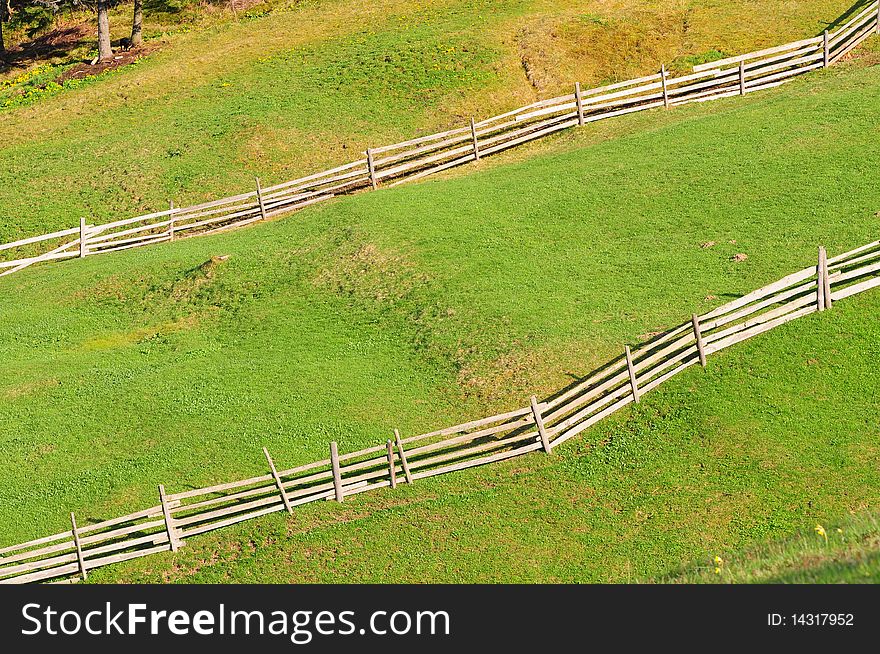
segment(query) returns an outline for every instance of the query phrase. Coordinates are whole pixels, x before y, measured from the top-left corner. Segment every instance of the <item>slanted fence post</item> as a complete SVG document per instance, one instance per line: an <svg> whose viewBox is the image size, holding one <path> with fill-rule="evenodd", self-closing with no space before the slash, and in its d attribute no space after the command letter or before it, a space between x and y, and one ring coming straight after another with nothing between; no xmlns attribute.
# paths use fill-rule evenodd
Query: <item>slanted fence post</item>
<svg viewBox="0 0 880 654"><path fill-rule="evenodd" d="M169 233L170 241L174 242L175 236L175 214L176 214L174 201L172 200L170 203L170 210L171 212L169 222Z"/></svg>
<svg viewBox="0 0 880 654"><path fill-rule="evenodd" d="M580 82L575 82L575 96L577 108L578 118L578 122L579 126L584 126L585 122L583 104Z"/></svg>
<svg viewBox="0 0 880 654"><path fill-rule="evenodd" d="M547 454L551 454L551 446L549 442L549 438L546 430L536 396L532 395L530 399L531 408L535 422L543 448Z"/></svg>
<svg viewBox="0 0 880 654"><path fill-rule="evenodd" d="M662 90L664 106L667 110L669 107L669 99L667 85L667 72L664 63L661 67L661 76Z"/></svg>
<svg viewBox="0 0 880 654"><path fill-rule="evenodd" d="M408 464L400 435L398 429L394 428L395 439L398 453L407 483L412 485L413 479Z"/></svg>
<svg viewBox="0 0 880 654"><path fill-rule="evenodd" d="M86 245L87 239L87 230L86 221L85 217L80 217L80 231L79 254L79 258L84 258L87 254L87 249Z"/></svg>
<svg viewBox="0 0 880 654"><path fill-rule="evenodd" d="M475 161L477 163L480 159L478 141L475 124L474 118L472 116L470 119L470 125L473 145Z"/></svg>
<svg viewBox="0 0 880 654"><path fill-rule="evenodd" d="M373 154L372 149L368 148L366 151L368 168L371 185L373 190L377 190L377 181L375 173L375 168Z"/></svg>
<svg viewBox="0 0 880 654"><path fill-rule="evenodd" d="M397 485L396 477L394 448L390 439L386 441L387 458L389 467L390 481L390 485L393 490Z"/></svg>
<svg viewBox="0 0 880 654"><path fill-rule="evenodd" d="M692 314L692 323L701 366L704 368L706 367L706 359L704 343L700 325L696 314Z"/></svg>
<svg viewBox="0 0 880 654"><path fill-rule="evenodd" d="M744 61L741 61L739 67L739 72L740 94L741 96L745 95L746 91L745 63Z"/></svg>
<svg viewBox="0 0 880 654"><path fill-rule="evenodd" d="M275 465L266 447L262 447L263 451L269 465L273 477L275 481L285 507L289 514L294 513L281 479L278 473Z"/></svg>
<svg viewBox="0 0 880 654"><path fill-rule="evenodd" d="M819 312L825 311L826 305L824 274L823 249L820 245L818 249L817 273L816 277L817 283L817 307Z"/></svg>
<svg viewBox="0 0 880 654"><path fill-rule="evenodd" d="M823 36L823 67L828 68L830 61L830 46L829 31L825 29Z"/></svg>
<svg viewBox="0 0 880 654"><path fill-rule="evenodd" d="M265 206L262 193L262 190L259 177L255 177L256 189L257 197L261 216L264 221L266 218L266 213Z"/></svg>
<svg viewBox="0 0 880 654"><path fill-rule="evenodd" d="M164 485L160 484L158 486L163 513L170 546L172 552L176 552L182 544L177 533L177 529L175 528L168 501L167 500Z"/></svg>
<svg viewBox="0 0 880 654"><path fill-rule="evenodd" d="M330 444L331 462L335 496L336 501L341 503L344 499L342 486L341 475L337 443L333 440Z"/></svg>
<svg viewBox="0 0 880 654"><path fill-rule="evenodd" d="M70 515L72 527L72 534L77 556L80 573L83 581L87 580L87 574L79 535L74 513L72 511Z"/></svg>
<svg viewBox="0 0 880 654"><path fill-rule="evenodd" d="M636 374L634 369L630 347L627 345L625 348L625 356L630 380L633 399L635 403L640 403L640 396L637 381Z"/></svg>

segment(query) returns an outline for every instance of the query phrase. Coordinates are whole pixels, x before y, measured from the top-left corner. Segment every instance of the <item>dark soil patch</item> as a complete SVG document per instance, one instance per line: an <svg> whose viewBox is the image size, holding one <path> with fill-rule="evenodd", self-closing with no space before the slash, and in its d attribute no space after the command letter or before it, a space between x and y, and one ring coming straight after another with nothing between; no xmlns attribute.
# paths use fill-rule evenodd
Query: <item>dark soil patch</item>
<svg viewBox="0 0 880 654"><path fill-rule="evenodd" d="M59 26L31 40L10 48L4 56L0 58L0 68L4 64L11 67L25 67L39 61L56 57L70 57L75 50L86 45L93 45L95 41L94 26L88 23ZM125 42L114 42L114 58L108 61L92 63L84 61L73 66L55 80L59 84L70 79L81 79L129 64L157 49L157 44L144 45L133 49L125 48Z"/></svg>
<svg viewBox="0 0 880 654"><path fill-rule="evenodd" d="M140 58L149 54L156 50L156 45L148 45L132 49L122 50L118 50L114 52L114 58L107 61L92 63L86 62L75 65L67 70L55 80L59 84L71 79L79 79L100 74L108 70L112 70L132 63Z"/></svg>

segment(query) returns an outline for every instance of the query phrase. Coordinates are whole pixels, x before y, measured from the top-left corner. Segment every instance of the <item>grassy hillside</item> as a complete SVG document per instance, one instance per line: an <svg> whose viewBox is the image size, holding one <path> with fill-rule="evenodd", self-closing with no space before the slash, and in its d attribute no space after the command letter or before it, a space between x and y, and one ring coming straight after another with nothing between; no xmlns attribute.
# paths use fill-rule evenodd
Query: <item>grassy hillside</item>
<svg viewBox="0 0 880 654"><path fill-rule="evenodd" d="M658 581L667 583L880 583L880 526L876 512L862 512L840 518L827 526L820 524L784 539L739 551L727 556L708 557L700 564L669 575L659 577Z"/></svg>
<svg viewBox="0 0 880 654"><path fill-rule="evenodd" d="M172 198L180 205L252 188L254 174L270 184L355 159L367 147L466 122L471 115L485 116L567 90L576 79L587 85L656 71L662 63L688 64L712 57L815 35L849 12L853 0L768 0L757 9L753 0L679 0L566 2L561 0L381 0L371 3L313 0L293 2L278 1L253 6L236 21L214 15L198 21L189 9L180 16L181 30L169 28L173 14L154 15L147 27L148 46L160 48L137 64L66 89L40 89L65 67L61 63L0 91L0 106L9 101L0 124L0 242L77 224L81 215L96 223L165 207ZM118 36L125 32L125 8L113 17ZM17 67L6 79L23 74Z"/></svg>
<svg viewBox="0 0 880 654"><path fill-rule="evenodd" d="M175 490L265 472L260 446L266 444L282 467L322 457L331 438L347 450L384 440L395 425L406 435L522 403L530 392L550 392L619 352L623 344L807 265L822 242L834 253L876 238L877 115L880 69L862 62L811 75L775 92L619 120L621 136L585 145L578 131L539 147L545 153L448 179L345 198L257 228L50 266L0 280L0 358L0 441L7 455L1 464L0 522L4 544L65 528L67 511L74 510L83 522L155 502L156 482ZM878 296L859 297L718 357L705 375L691 370L641 405L549 458L532 457L346 503L307 507L290 522L278 517L192 541L181 554L103 572L95 578L384 580L395 561L406 561L406 580L621 580L662 574L703 555L738 548L877 503L880 487L876 474Z"/></svg>
<svg viewBox="0 0 880 654"><path fill-rule="evenodd" d="M788 325L716 357L705 372L693 368L644 398L640 405L589 431L583 440L565 445L549 457L537 454L407 487L362 495L343 504L319 503L288 518L279 514L193 540L176 555L159 555L97 572L93 581L280 582L624 582L642 580L702 582L761 581L880 581L876 521L847 519L846 512L877 506L880 494L876 471L880 406L877 376L880 294L872 294ZM820 522L830 538L827 547L811 529ZM784 539L785 543L754 549L768 539ZM722 557L721 574L714 575L713 557ZM693 567L679 573L683 562L697 560ZM790 541L793 532L808 534Z"/></svg>

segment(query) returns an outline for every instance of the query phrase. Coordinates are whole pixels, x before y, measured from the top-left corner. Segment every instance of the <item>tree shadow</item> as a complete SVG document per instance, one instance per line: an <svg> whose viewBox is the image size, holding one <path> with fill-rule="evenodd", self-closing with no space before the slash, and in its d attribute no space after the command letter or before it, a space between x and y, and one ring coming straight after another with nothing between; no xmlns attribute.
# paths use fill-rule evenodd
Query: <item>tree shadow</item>
<svg viewBox="0 0 880 654"><path fill-rule="evenodd" d="M32 39L9 48L0 58L0 71L4 71L10 68L21 68L40 60L58 57L69 57L74 50L94 40L91 25L83 23L76 25L70 25L54 28Z"/></svg>

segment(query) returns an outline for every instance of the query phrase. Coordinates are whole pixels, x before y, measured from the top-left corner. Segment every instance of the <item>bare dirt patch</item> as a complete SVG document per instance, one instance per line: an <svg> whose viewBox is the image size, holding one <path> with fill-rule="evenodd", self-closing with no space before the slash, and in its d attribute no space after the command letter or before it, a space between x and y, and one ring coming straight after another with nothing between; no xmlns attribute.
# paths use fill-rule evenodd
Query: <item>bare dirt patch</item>
<svg viewBox="0 0 880 654"><path fill-rule="evenodd" d="M113 59L102 62L77 64L66 71L55 80L59 84L72 79L81 79L119 68L130 64L158 49L156 45L152 44L126 50L120 50L115 53Z"/></svg>

